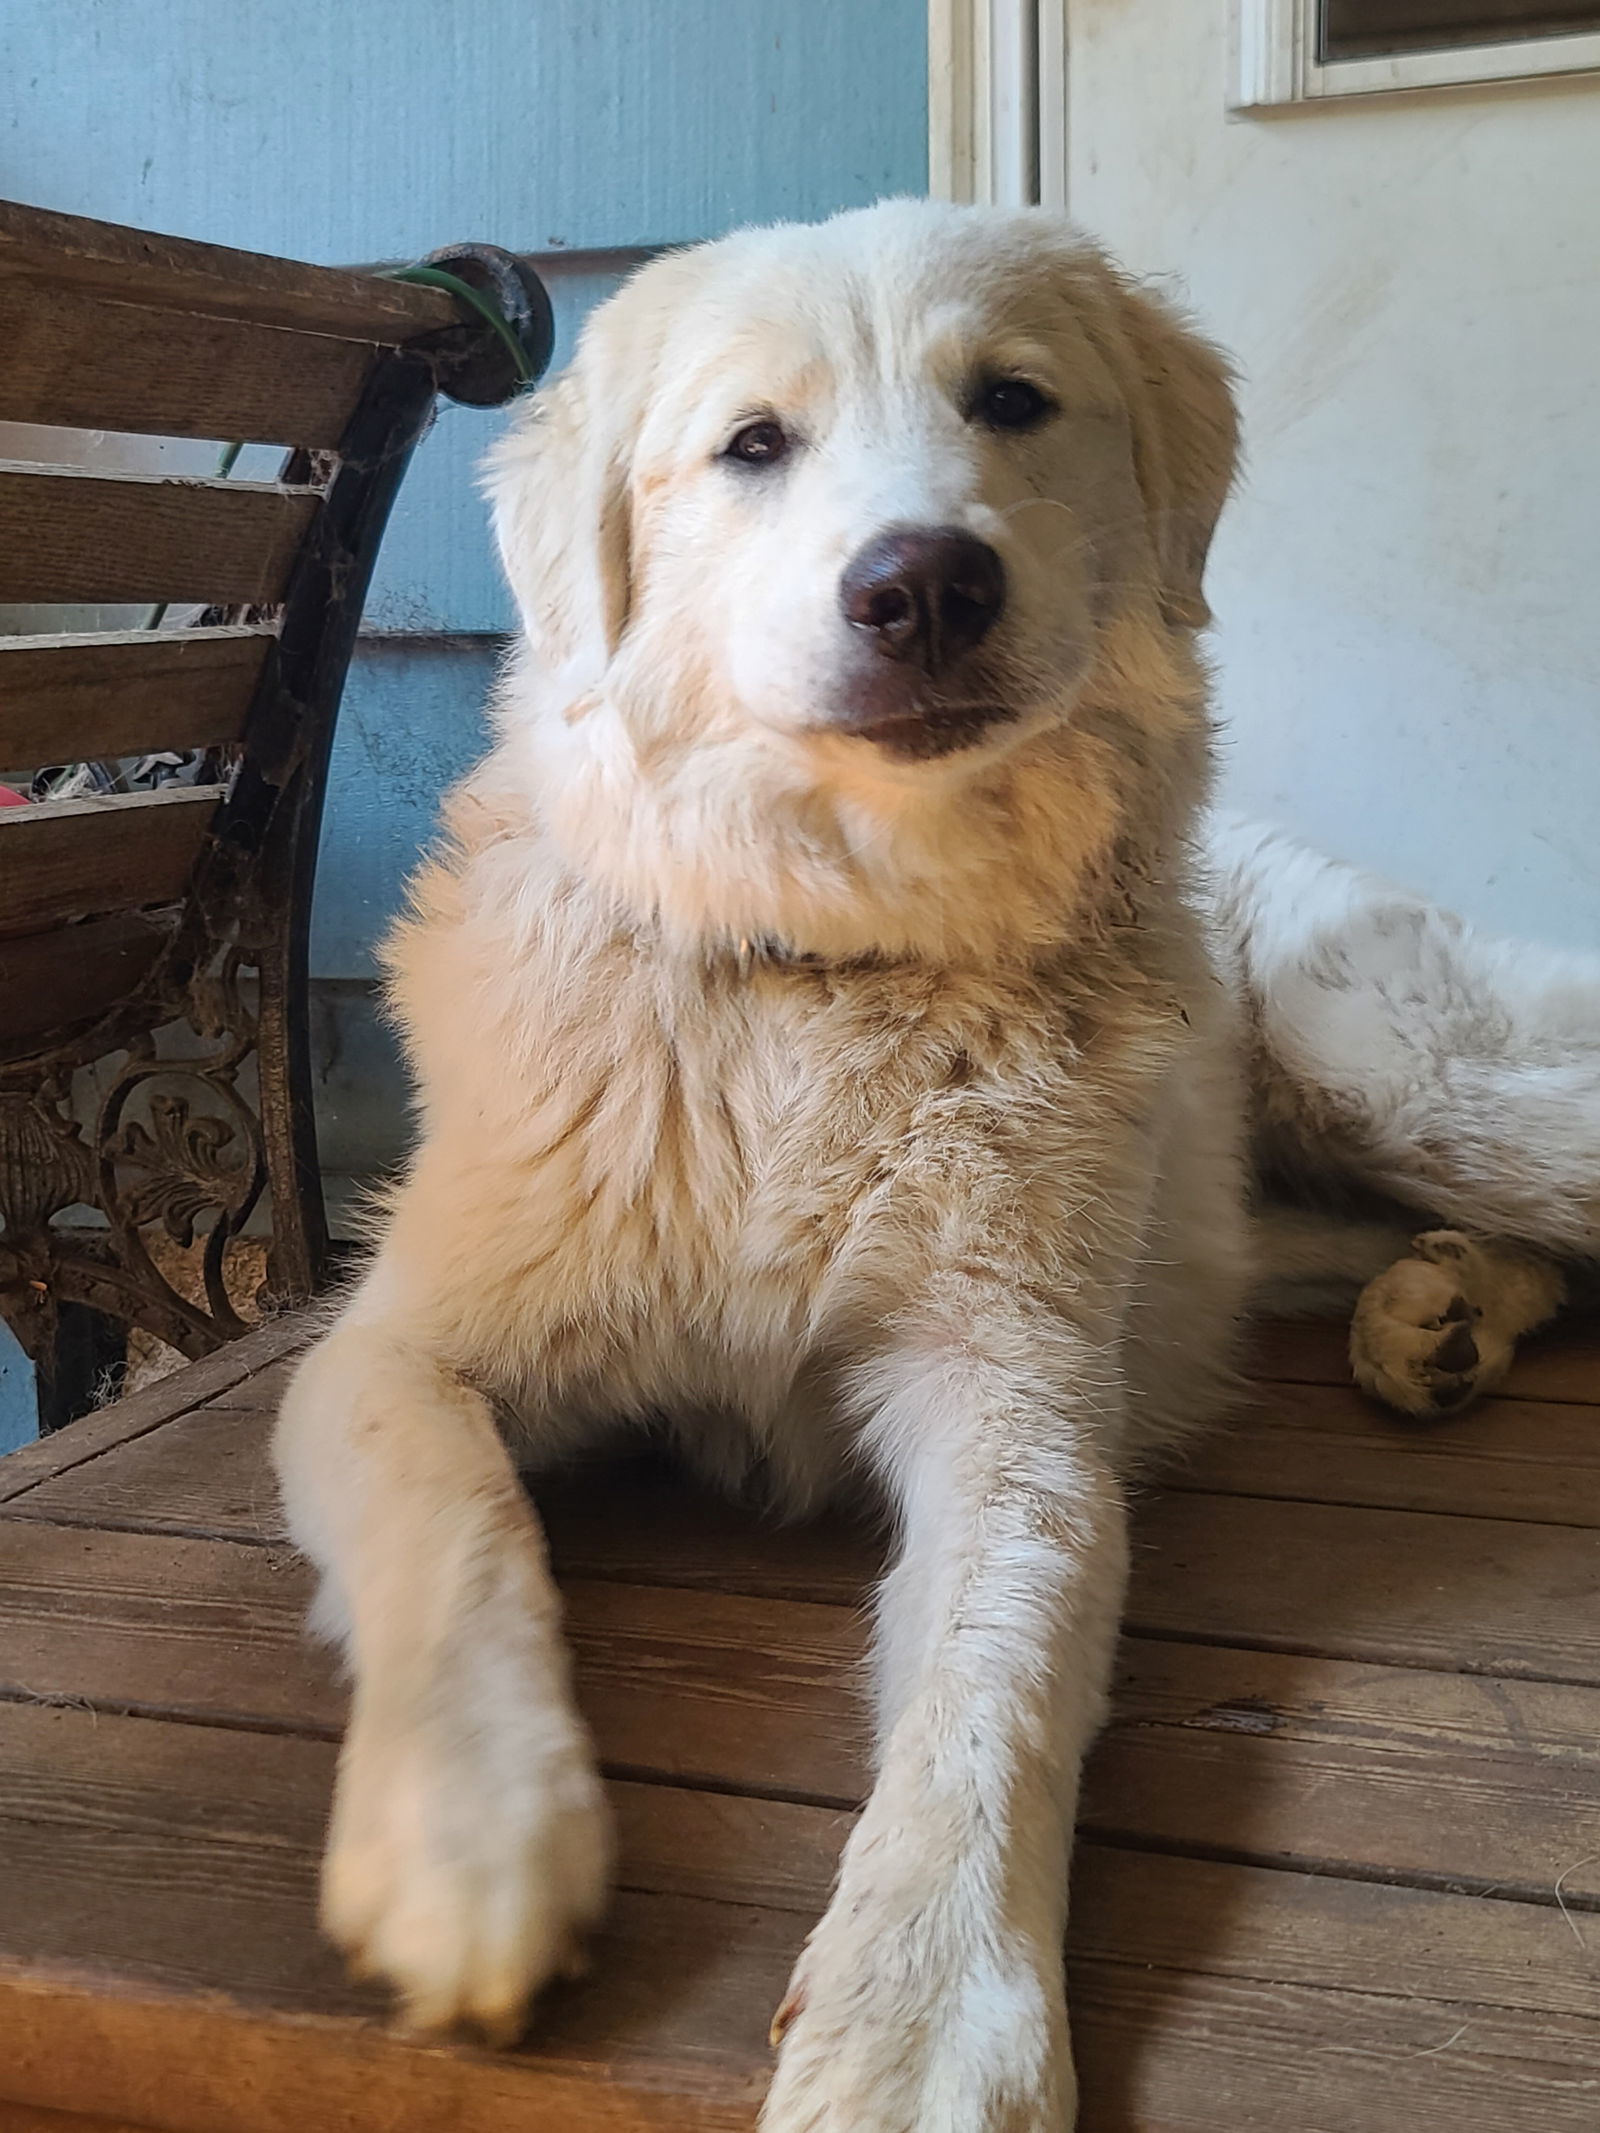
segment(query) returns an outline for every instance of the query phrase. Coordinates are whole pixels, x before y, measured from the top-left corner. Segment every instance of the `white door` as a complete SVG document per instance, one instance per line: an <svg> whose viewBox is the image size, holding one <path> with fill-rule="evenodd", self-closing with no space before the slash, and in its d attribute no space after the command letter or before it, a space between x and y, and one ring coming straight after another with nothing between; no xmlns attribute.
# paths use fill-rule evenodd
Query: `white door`
<svg viewBox="0 0 1600 2133"><path fill-rule="evenodd" d="M1168 275L1239 364L1248 451L1242 487L1225 517L1212 568L1228 796L1506 930L1600 950L1600 78L1582 76L1408 95L1354 95L1252 115L1230 114L1234 28L1296 13L1265 0L1040 0L1065 12L1066 188L1070 212L1142 274Z"/></svg>

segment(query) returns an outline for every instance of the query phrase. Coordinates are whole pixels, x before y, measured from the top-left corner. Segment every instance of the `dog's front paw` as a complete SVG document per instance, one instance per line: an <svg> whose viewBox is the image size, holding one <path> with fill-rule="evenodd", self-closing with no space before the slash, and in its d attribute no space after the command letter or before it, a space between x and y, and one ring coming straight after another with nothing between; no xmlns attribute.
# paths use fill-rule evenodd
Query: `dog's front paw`
<svg viewBox="0 0 1600 2133"><path fill-rule="evenodd" d="M1068 2042L1061 1954L955 1937L940 1892L925 1886L924 1901L850 1889L849 1876L808 1943L773 2027L781 2054L760 2124L761 2133L1070 2133L1075 2120L1075 2085Z"/></svg>
<svg viewBox="0 0 1600 2133"><path fill-rule="evenodd" d="M322 1923L360 1975L382 1978L399 1994L404 2024L421 2032L469 2024L493 2042L509 2042L519 2033L531 1998L548 1980L580 1970L583 1939L602 1910L611 1855L608 1817L587 1741L566 1709L452 1711L448 1695L404 1724L357 1714L344 1745L323 1875Z"/></svg>
<svg viewBox="0 0 1600 2133"><path fill-rule="evenodd" d="M1487 1252L1462 1233L1447 1230L1423 1233L1412 1241L1412 1256L1398 1261L1367 1285L1358 1302L1351 1326L1350 1353L1354 1376L1365 1391L1409 1417L1432 1418L1454 1413L1504 1379L1514 1352L1514 1339L1503 1330L1494 1311L1494 1269Z"/></svg>

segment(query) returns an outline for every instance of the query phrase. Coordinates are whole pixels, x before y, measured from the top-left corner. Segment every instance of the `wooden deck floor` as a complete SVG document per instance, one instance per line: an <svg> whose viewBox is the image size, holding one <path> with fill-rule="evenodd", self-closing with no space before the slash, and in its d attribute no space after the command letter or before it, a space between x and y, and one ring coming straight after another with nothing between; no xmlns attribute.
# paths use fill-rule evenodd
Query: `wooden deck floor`
<svg viewBox="0 0 1600 2133"><path fill-rule="evenodd" d="M541 1492L578 1651L582 1700L600 1741L622 1830L622 1881L590 1981L551 1996L519 2053L409 2046L385 2034L378 1997L348 1985L313 1929L313 1881L343 1696L299 1630L307 1577L281 1545L263 1445L286 1336L277 1329L245 1343L164 1387L0 1463L0 2133L151 2127L171 2133L729 2133L752 2126L768 2063L765 2032L863 1786L863 1727L852 1685L874 1543L842 1525L776 1533L661 1480L566 1481ZM1347 1389L1334 1329L1275 1329L1262 1337L1259 1409L1142 1509L1117 1712L1088 1781L1070 1957L1088 2133L1596 2133L1600 2113L1600 1337L1559 1335L1523 1362L1508 1395L1464 1422L1418 1431L1390 1424Z"/></svg>

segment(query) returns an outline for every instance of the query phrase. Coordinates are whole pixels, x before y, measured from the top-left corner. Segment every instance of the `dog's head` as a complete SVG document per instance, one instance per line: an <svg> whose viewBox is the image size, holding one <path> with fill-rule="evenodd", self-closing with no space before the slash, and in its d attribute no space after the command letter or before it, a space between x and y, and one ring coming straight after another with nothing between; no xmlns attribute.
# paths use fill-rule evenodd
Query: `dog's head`
<svg viewBox="0 0 1600 2133"><path fill-rule="evenodd" d="M1050 728L1067 724L1108 630L1128 615L1170 638L1206 621L1201 568L1234 465L1234 421L1223 362L1161 303L1132 286L1071 228L1050 214L895 202L815 226L753 230L649 265L592 317L570 370L537 398L491 464L498 539L528 638L525 692L571 727L599 705L621 726L637 760L658 764L675 749L743 751L817 791L959 784Z"/></svg>

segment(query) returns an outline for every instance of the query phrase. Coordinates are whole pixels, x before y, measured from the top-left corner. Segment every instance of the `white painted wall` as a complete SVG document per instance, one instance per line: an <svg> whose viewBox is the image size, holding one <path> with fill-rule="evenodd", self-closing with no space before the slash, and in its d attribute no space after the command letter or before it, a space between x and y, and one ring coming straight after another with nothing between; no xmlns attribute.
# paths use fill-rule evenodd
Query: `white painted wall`
<svg viewBox="0 0 1600 2133"><path fill-rule="evenodd" d="M1223 521L1210 577L1222 709L1230 727L1225 796L1504 930L1600 949L1600 83L1590 81L1342 102L1259 118L1226 115L1228 0L1069 0L1068 200L1071 212L1141 274L1177 272L1200 319L1241 365L1248 455L1245 484Z"/></svg>

